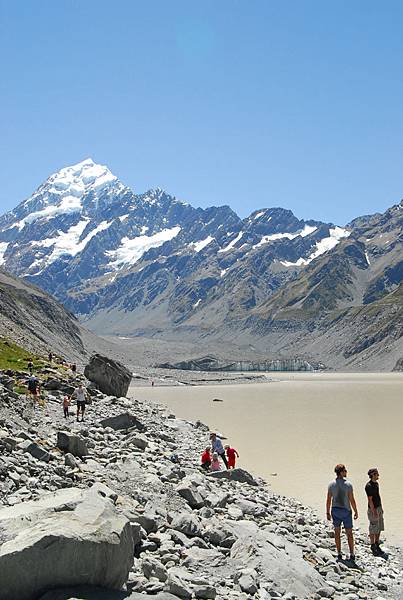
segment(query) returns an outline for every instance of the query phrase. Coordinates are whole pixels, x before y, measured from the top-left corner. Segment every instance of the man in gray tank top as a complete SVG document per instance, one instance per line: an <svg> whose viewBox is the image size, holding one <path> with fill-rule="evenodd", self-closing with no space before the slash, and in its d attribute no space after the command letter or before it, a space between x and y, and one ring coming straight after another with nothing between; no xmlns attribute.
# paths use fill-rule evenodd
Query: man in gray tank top
<svg viewBox="0 0 403 600"><path fill-rule="evenodd" d="M335 532L335 543L338 555L338 560L342 560L341 543L341 524L343 523L346 532L350 553L350 561L355 562L353 529L352 512L352 508L354 511L354 519L358 519L358 513L353 491L353 486L346 478L347 470L344 464L337 464L334 470L336 474L336 479L329 483L327 495L326 506L327 520L333 520Z"/></svg>

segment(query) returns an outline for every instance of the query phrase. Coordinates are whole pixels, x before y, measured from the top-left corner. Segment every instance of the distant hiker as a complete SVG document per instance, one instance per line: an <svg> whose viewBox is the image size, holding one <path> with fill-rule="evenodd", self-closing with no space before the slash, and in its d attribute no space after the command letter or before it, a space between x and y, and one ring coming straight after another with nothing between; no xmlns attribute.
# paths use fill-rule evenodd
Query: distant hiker
<svg viewBox="0 0 403 600"><path fill-rule="evenodd" d="M211 460L210 447L206 447L201 457L201 465L204 470L208 471L209 469L211 464Z"/></svg>
<svg viewBox="0 0 403 600"><path fill-rule="evenodd" d="M52 363L53 359L53 355L52 352L49 352L48 357L49 362Z"/></svg>
<svg viewBox="0 0 403 600"><path fill-rule="evenodd" d="M384 531L384 526L383 511L381 499L379 492L379 486L378 482L379 476L378 468L371 468L368 472L369 480L365 487L365 491L368 499L368 508L369 534L372 554L375 556L379 556L383 557L386 555L380 547L379 539L381 531Z"/></svg>
<svg viewBox="0 0 403 600"><path fill-rule="evenodd" d="M335 532L335 543L338 555L338 560L342 560L341 543L341 524L343 523L347 537L350 553L350 561L355 562L353 529L352 512L351 507L354 511L354 519L358 519L358 513L351 482L346 479L347 470L344 464L337 464L334 470L336 474L336 479L329 483L326 502L326 512L329 522L332 518Z"/></svg>
<svg viewBox="0 0 403 600"><path fill-rule="evenodd" d="M228 468L228 464L223 445L221 440L215 433L211 433L210 436L211 443L212 447L212 451L217 453L223 461L225 465L226 468Z"/></svg>
<svg viewBox="0 0 403 600"><path fill-rule="evenodd" d="M64 417L67 418L71 415L69 415L70 399L69 396L65 395L63 399L63 405Z"/></svg>
<svg viewBox="0 0 403 600"><path fill-rule="evenodd" d="M151 386L154 387L154 380L151 381Z"/></svg>
<svg viewBox="0 0 403 600"><path fill-rule="evenodd" d="M239 457L238 451L226 444L224 447L225 448L228 464L228 468L231 469L235 468L236 458L236 457L240 458Z"/></svg>
<svg viewBox="0 0 403 600"><path fill-rule="evenodd" d="M75 363L74 362L71 366L71 370L73 374L75 374L77 370L77 367Z"/></svg>
<svg viewBox="0 0 403 600"><path fill-rule="evenodd" d="M30 375L32 375L33 371L33 363L31 359L30 359L27 365L27 367L29 371Z"/></svg>
<svg viewBox="0 0 403 600"><path fill-rule="evenodd" d="M40 383L38 379L38 378L33 375L31 375L28 380L28 390L31 395L33 402L39 397L40 393Z"/></svg>
<svg viewBox="0 0 403 600"><path fill-rule="evenodd" d="M212 457L210 468L211 471L221 471L221 464L218 458L218 454L215 452L213 452Z"/></svg>
<svg viewBox="0 0 403 600"><path fill-rule="evenodd" d="M84 388L82 383L79 383L78 388L76 388L71 397L76 396L77 402L77 421L79 421L80 411L81 413L81 421L84 421L84 414L85 414L87 394L85 389Z"/></svg>

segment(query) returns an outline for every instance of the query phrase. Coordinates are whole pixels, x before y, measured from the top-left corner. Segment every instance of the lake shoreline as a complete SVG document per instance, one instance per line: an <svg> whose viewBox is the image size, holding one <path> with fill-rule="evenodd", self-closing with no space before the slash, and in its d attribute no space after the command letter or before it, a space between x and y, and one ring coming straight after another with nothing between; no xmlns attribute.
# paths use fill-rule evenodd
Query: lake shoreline
<svg viewBox="0 0 403 600"><path fill-rule="evenodd" d="M282 445L281 433L271 445L270 440L274 434L269 419L267 429L258 422L252 423L251 415L242 415L242 402L234 399L234 394L242 393L255 408L254 401L260 401L259 407L265 409L265 405L258 397L266 395L271 401L280 393L274 412L281 411L290 391L295 386L302 394L304 408L310 406L305 396L320 407L324 402L334 415L334 404L325 397L335 389L341 394L339 387L352 386L353 394L359 397L366 394L367 386L373 390L379 388L380 380L386 377L387 384L394 392L396 385L403 383L403 375L399 373L382 374L376 373L365 374L317 372L313 373L299 372L273 373L274 377L264 381L249 381L247 386L238 382L223 384L193 386L189 389L182 386L155 385L154 389L138 388L138 394L165 406L179 417L192 421L199 420L228 437L240 451L242 466L261 476L272 485L274 491L287 497L293 498L314 509L320 514L324 514L324 491L333 474L333 467L339 459L349 464L349 453L335 451L325 465L319 465L320 477L317 472L312 475L313 487L319 491L320 500L308 501L289 480L293 478L290 466L284 459L278 460L278 454L287 453L275 447ZM385 486L381 478L381 491L385 488L386 514L386 537L398 547L403 547L403 531L393 535L395 519L391 514L390 505L394 505L393 484L390 469L385 475ZM359 495L361 504L360 511L363 517L360 521L360 526L363 531L367 526L362 496L363 478L373 459L369 456L358 465L352 463L351 476ZM315 448L315 442L306 461L311 465L322 452L320 445ZM245 441L245 437L251 439L255 437L262 438L267 435L268 445L252 443L252 448ZM285 431L285 438L289 433L289 426L286 420L276 424ZM294 394L292 400L296 405L296 410L301 402L297 392L297 401ZM261 456L268 455L268 465L262 465ZM297 459L295 470L299 471L301 461ZM324 437L324 446L328 448L329 442ZM399 478L396 470L394 478ZM274 478L271 473L279 473ZM365 417L367 412L361 410ZM270 383L270 386L260 385ZM134 384L131 389L138 387ZM381 459L378 466L383 464ZM289 452L294 450L291 446Z"/></svg>

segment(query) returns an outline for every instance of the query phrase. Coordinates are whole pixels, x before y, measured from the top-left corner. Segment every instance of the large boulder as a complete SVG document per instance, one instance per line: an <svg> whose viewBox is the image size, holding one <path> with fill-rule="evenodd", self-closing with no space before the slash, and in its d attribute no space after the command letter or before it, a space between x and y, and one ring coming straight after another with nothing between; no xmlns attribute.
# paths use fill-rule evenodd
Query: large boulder
<svg viewBox="0 0 403 600"><path fill-rule="evenodd" d="M208 473L208 477L219 479L227 479L231 481L236 481L242 483L246 483L253 486L258 486L259 484L257 480L247 471L243 469L239 468L225 470L212 472Z"/></svg>
<svg viewBox="0 0 403 600"><path fill-rule="evenodd" d="M89 364L85 366L84 373L85 377L95 384L99 390L105 394L120 397L125 397L127 393L132 377L132 373L123 364L98 354L96 354L91 357Z"/></svg>
<svg viewBox="0 0 403 600"><path fill-rule="evenodd" d="M126 581L133 562L133 537L129 520L118 513L113 501L117 495L103 484L97 484L86 490L71 488L44 495L37 501L31 501L0 509L0 562L1 600L33 600L51 588L88 585L119 590Z"/></svg>
<svg viewBox="0 0 403 600"><path fill-rule="evenodd" d="M87 446L84 440L78 435L69 432L63 431L58 431L57 436L57 447L67 453L69 453L75 456L82 457L88 455L89 453Z"/></svg>
<svg viewBox="0 0 403 600"><path fill-rule="evenodd" d="M103 427L110 427L115 430L128 429L134 427L141 431L145 429L144 425L133 415L127 412L118 415L106 418L101 420L100 423Z"/></svg>
<svg viewBox="0 0 403 600"><path fill-rule="evenodd" d="M18 448L22 450L23 452L31 454L35 458L45 462L49 462L52 456L43 448L37 443L30 440L26 440L18 444Z"/></svg>

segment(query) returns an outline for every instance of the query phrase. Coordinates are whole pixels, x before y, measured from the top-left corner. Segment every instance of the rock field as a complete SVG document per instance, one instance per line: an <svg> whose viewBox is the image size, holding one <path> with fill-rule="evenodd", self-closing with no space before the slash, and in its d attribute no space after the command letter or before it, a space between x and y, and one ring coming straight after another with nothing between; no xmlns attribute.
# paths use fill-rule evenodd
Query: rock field
<svg viewBox="0 0 403 600"><path fill-rule="evenodd" d="M33 407L27 397L12 390L23 374L0 372L0 600L119 600L125 598L138 600L150 595L157 600L192 599L231 600L312 599L328 598L348 600L396 600L403 597L403 551L390 546L388 560L371 556L366 535L357 534L357 569L346 561L336 562L332 529L309 508L302 506L298 501L274 494L264 481L240 469L206 475L199 466L199 456L209 440L209 428L200 422L190 423L176 418L163 407L140 400L105 395L92 386L88 388L91 399L83 422L76 422L74 405L68 420L63 417L62 396L74 388L73 375L49 369L38 377L51 380L44 405Z"/></svg>

